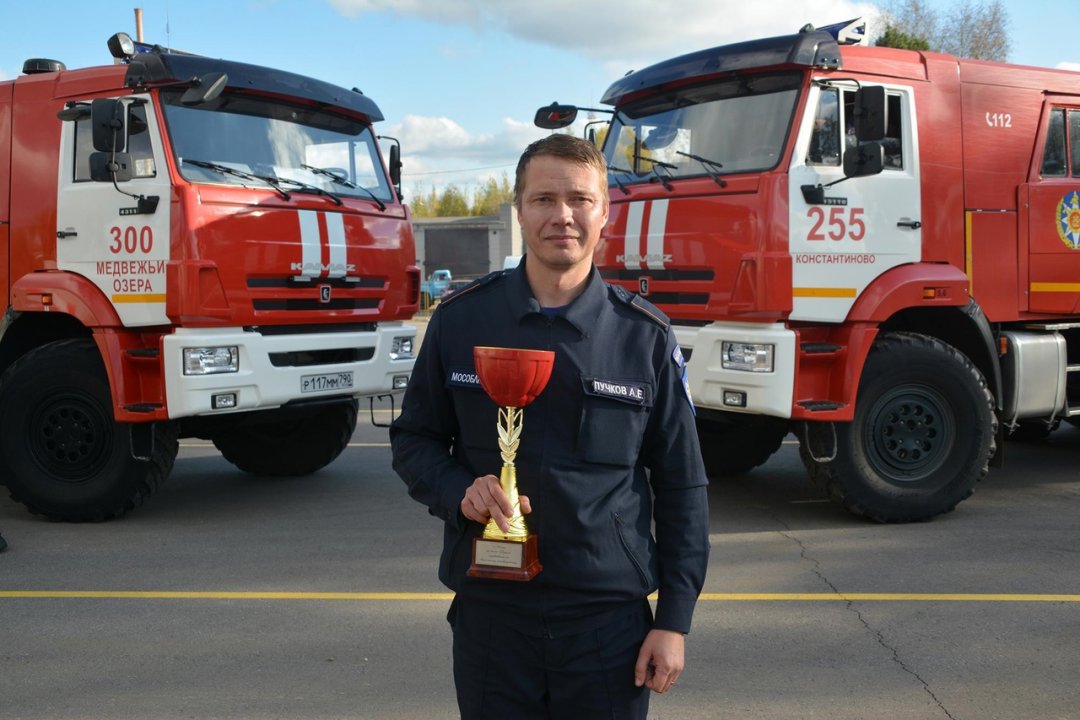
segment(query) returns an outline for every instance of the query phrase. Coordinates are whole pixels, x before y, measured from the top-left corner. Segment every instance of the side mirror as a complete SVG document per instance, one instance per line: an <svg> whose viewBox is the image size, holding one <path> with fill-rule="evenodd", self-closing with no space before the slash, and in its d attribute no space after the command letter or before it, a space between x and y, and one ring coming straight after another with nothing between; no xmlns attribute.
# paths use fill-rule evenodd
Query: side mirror
<svg viewBox="0 0 1080 720"><path fill-rule="evenodd" d="M392 145L389 152L389 168L390 178L399 195L401 194L401 177L402 163L400 157L400 149L398 145Z"/></svg>
<svg viewBox="0 0 1080 720"><path fill-rule="evenodd" d="M534 124L538 127L545 129L560 129L571 125L576 119L578 111L578 107L571 105L561 105L553 102L550 106L539 108L534 119Z"/></svg>
<svg viewBox="0 0 1080 720"><path fill-rule="evenodd" d="M119 152L114 153L106 152L96 152L89 155L90 175L92 180L98 182L125 182L132 180L131 159L129 153Z"/></svg>
<svg viewBox="0 0 1080 720"><path fill-rule="evenodd" d="M860 142L877 141L885 138L886 120L886 99L884 86L866 86L859 89L855 92L854 107L854 123L856 136Z"/></svg>
<svg viewBox="0 0 1080 720"><path fill-rule="evenodd" d="M860 177L874 175L881 173L884 166L884 148L880 142L862 142L856 146L845 151L843 157L843 169L846 177Z"/></svg>
<svg viewBox="0 0 1080 720"><path fill-rule="evenodd" d="M93 145L95 150L103 152L122 152L125 148L126 136L124 124L125 110L124 104L120 100L100 98L92 100L91 107L91 120Z"/></svg>
<svg viewBox="0 0 1080 720"><path fill-rule="evenodd" d="M214 100L221 95L228 82L227 74L219 72L214 72L195 78L191 87L186 90L181 97L180 101L182 105L187 106L197 105Z"/></svg>

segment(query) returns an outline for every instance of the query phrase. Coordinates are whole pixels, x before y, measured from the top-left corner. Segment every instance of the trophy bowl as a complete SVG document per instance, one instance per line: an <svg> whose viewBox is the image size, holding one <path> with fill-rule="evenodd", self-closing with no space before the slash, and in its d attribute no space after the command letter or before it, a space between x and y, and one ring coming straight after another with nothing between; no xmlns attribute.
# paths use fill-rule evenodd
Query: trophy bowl
<svg viewBox="0 0 1080 720"><path fill-rule="evenodd" d="M519 408L530 404L546 387L551 374L554 358L553 351L478 346L474 348L474 359L477 375L484 390L498 406Z"/></svg>

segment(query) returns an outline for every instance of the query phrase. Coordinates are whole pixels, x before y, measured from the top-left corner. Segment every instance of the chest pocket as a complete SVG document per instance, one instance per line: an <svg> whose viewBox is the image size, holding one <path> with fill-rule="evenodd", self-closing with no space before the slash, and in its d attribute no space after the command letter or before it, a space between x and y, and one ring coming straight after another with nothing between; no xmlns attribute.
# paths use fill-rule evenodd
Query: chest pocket
<svg viewBox="0 0 1080 720"><path fill-rule="evenodd" d="M654 386L650 380L630 379L613 379L582 376L583 401L578 440L579 454L582 460L589 462L630 467L636 463L640 452L644 432L654 399Z"/></svg>

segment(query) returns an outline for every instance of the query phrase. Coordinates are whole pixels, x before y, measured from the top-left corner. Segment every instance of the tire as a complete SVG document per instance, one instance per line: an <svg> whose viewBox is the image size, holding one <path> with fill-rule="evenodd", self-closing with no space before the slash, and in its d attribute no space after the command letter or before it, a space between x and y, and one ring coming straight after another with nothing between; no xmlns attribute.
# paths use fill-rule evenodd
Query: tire
<svg viewBox="0 0 1080 720"><path fill-rule="evenodd" d="M987 474L989 460L995 452L997 423L993 400L983 376L964 354L932 337L910 333L894 333L882 336L871 348L859 385L855 415L851 423L809 423L799 451L814 483L852 512L879 522L921 522L952 510L973 493L977 482ZM836 449L832 459L824 449Z"/></svg>
<svg viewBox="0 0 1080 720"><path fill-rule="evenodd" d="M107 375L99 353L92 340L64 340L36 348L14 362L0 379L0 467L12 498L36 514L63 521L99 521L117 517L143 504L156 492L171 471L178 449L176 425L165 421L148 426L115 422ZM149 458L137 459L133 456L132 435L146 431L152 439Z"/></svg>
<svg viewBox="0 0 1080 720"><path fill-rule="evenodd" d="M354 400L320 407L310 415L294 416L275 422L262 422L215 433L211 440L226 459L240 469L253 474L267 476L299 476L311 474L332 462L346 447L356 427L358 403Z"/></svg>
<svg viewBox="0 0 1080 720"><path fill-rule="evenodd" d="M759 418L741 416L729 422L697 418L697 429L704 463L708 477L721 477L741 475L765 463L780 447L788 431L787 421L773 422Z"/></svg>

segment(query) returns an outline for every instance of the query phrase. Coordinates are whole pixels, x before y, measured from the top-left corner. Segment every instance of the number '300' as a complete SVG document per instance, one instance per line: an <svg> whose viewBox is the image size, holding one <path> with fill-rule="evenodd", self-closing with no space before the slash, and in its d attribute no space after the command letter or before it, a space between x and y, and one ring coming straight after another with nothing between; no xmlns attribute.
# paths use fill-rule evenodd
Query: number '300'
<svg viewBox="0 0 1080 720"><path fill-rule="evenodd" d="M813 206L807 209L807 216L813 221L813 225L807 237L807 241L823 241L827 238L837 242L846 238L856 242L865 239L866 227L863 219L864 209L836 206L829 208L827 217L825 208Z"/></svg>
<svg viewBox="0 0 1080 720"><path fill-rule="evenodd" d="M151 226L144 226L137 228L133 226L121 227L114 226L109 230L112 237L109 249L113 254L125 253L132 254L139 252L149 254L153 246L153 234Z"/></svg>

